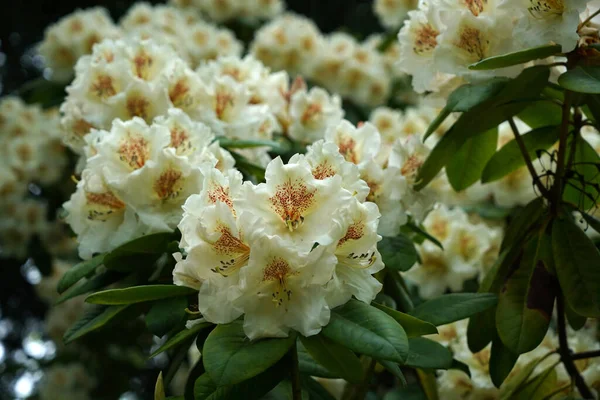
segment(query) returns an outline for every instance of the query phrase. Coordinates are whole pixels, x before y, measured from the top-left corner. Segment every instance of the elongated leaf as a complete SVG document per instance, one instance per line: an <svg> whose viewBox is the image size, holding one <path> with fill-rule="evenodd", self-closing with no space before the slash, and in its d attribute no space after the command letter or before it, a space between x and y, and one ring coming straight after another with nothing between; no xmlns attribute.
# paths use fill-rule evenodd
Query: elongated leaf
<svg viewBox="0 0 600 400"><path fill-rule="evenodd" d="M521 354L532 350L538 346L544 338L548 329L553 309L556 292L556 285L555 280L548 271L539 253L541 243L545 233L541 232L525 245L525 251L518 268L510 275L500 292L496 315L496 322L498 333L503 343L507 347L515 354Z"/></svg>
<svg viewBox="0 0 600 400"><path fill-rule="evenodd" d="M335 400L335 398L318 382L310 376L301 376L301 385L303 389L307 391L310 400Z"/></svg>
<svg viewBox="0 0 600 400"><path fill-rule="evenodd" d="M400 312L388 307L375 303L370 304L394 318L404 329L408 338L409 338L438 333L437 328L432 324L405 313Z"/></svg>
<svg viewBox="0 0 600 400"><path fill-rule="evenodd" d="M577 330L575 331L582 329L585 324L587 320L587 318L578 314L574 311L571 308L568 304L565 304L565 312L567 319L568 322L572 329Z"/></svg>
<svg viewBox="0 0 600 400"><path fill-rule="evenodd" d="M407 231L411 232L416 235L416 237L421 239L430 241L438 247L443 250L443 246L435 237L430 234L422 227L415 225L411 223L408 223L402 227Z"/></svg>
<svg viewBox="0 0 600 400"><path fill-rule="evenodd" d="M110 270L106 270L84 281L82 281L66 290L57 300L55 303L57 305L78 296L104 288L122 279L125 275L119 272Z"/></svg>
<svg viewBox="0 0 600 400"><path fill-rule="evenodd" d="M123 305L121 306L95 307L86 312L83 317L70 328L65 334L63 338L65 343L69 343L93 331L100 329L129 307L128 305Z"/></svg>
<svg viewBox="0 0 600 400"><path fill-rule="evenodd" d="M213 325L209 323L199 323L195 325L188 329L184 329L171 338L150 355L150 358L154 357L159 354L174 347L198 334L202 330Z"/></svg>
<svg viewBox="0 0 600 400"><path fill-rule="evenodd" d="M438 400L439 398L436 376L430 371L423 370L421 369L417 369L417 374L422 387L428 400Z"/></svg>
<svg viewBox="0 0 600 400"><path fill-rule="evenodd" d="M451 367L453 362L452 353L446 347L435 341L425 338L411 338L409 341L409 354L406 361L406 365L412 367L430 369L447 369Z"/></svg>
<svg viewBox="0 0 600 400"><path fill-rule="evenodd" d="M530 381L513 395L511 399L520 400L536 400L545 398L556 390L557 386L557 375L556 368L552 367L544 371Z"/></svg>
<svg viewBox="0 0 600 400"><path fill-rule="evenodd" d="M489 202L477 204L471 205L466 205L461 207L465 212L470 213L474 213L485 219L496 220L504 220L511 214L512 210L511 208L500 207L494 204Z"/></svg>
<svg viewBox="0 0 600 400"><path fill-rule="evenodd" d="M396 363L392 361L382 360L378 360L379 364L380 364L387 370L392 374L399 379L402 386L406 386L407 382L405 377L397 363Z"/></svg>
<svg viewBox="0 0 600 400"><path fill-rule="evenodd" d="M498 300L496 295L491 293L455 293L453 294L447 294L425 302L416 307L410 314L417 318L431 323L436 326L442 325L467 318L490 308L496 305Z"/></svg>
<svg viewBox="0 0 600 400"><path fill-rule="evenodd" d="M325 378L336 379L341 377L333 373L320 364L309 354L307 350L304 346L300 340L297 344L297 351L299 363L299 369L302 374L319 377Z"/></svg>
<svg viewBox="0 0 600 400"><path fill-rule="evenodd" d="M156 384L155 382L154 400L165 400L166 398L165 389L164 385L162 372L160 372L157 379Z"/></svg>
<svg viewBox="0 0 600 400"><path fill-rule="evenodd" d="M250 341L246 336L243 329L243 322L238 320L225 325L220 325L211 332L204 345L204 367L216 384L220 386L237 384L253 377L267 370L284 356L296 340L295 334L291 333L288 338L268 339Z"/></svg>
<svg viewBox="0 0 600 400"><path fill-rule="evenodd" d="M68 270L62 277L59 282L57 286L57 291L61 294L71 287L83 278L95 271L97 267L101 265L105 256L101 254L96 256L89 260L83 261L77 264Z"/></svg>
<svg viewBox="0 0 600 400"><path fill-rule="evenodd" d="M152 257L140 257L144 255L156 257L161 254L167 251L168 245L177 238L173 232L166 232L147 235L133 240L118 247L104 256L104 264L107 268L119 271L132 271L137 265L137 259L141 260L152 259Z"/></svg>
<svg viewBox="0 0 600 400"><path fill-rule="evenodd" d="M501 252L509 248L514 244L522 243L529 232L536 226L546 209L543 198L536 198L518 211L513 217L506 230L501 246Z"/></svg>
<svg viewBox="0 0 600 400"><path fill-rule="evenodd" d="M197 379L194 388L194 392L195 400L237 400L241 399L248 400L256 400L260 399L270 391L277 386L277 384L283 380L288 370L287 366L284 362L279 362L268 369L253 377L235 384L222 386L216 384L209 373L205 373Z"/></svg>
<svg viewBox="0 0 600 400"><path fill-rule="evenodd" d="M378 359L388 360L403 363L408 354L408 339L404 330L394 319L382 311L356 300L351 300L342 306L332 310L330 322L322 331L324 335L335 342L345 346L354 351Z"/></svg>
<svg viewBox="0 0 600 400"><path fill-rule="evenodd" d="M582 93L599 94L600 92L600 68L595 66L577 66L577 67L566 72L559 76L558 81L559 85L571 91Z"/></svg>
<svg viewBox="0 0 600 400"><path fill-rule="evenodd" d="M395 389L387 393L383 398L383 400L428 400L428 398L418 382L410 384L407 387Z"/></svg>
<svg viewBox="0 0 600 400"><path fill-rule="evenodd" d="M488 183L502 178L503 177L525 165L524 160L516 140L511 140L490 158L482 172L481 179L483 183ZM522 140L531 159L536 160L539 154L538 150L546 150L552 146L558 139L558 131L557 127L552 126L535 129L521 136Z"/></svg>
<svg viewBox="0 0 600 400"><path fill-rule="evenodd" d="M514 393L522 388L530 377L537 366L543 361L543 357L538 357L530 362L522 368L519 372L512 375L507 378L500 388L500 400L509 400L513 398Z"/></svg>
<svg viewBox="0 0 600 400"><path fill-rule="evenodd" d="M247 148L266 147L270 147L274 149L280 150L281 144L278 142L270 140L263 140L259 139L249 140L244 140L232 139L224 137L218 137L219 145L224 148L241 149Z"/></svg>
<svg viewBox="0 0 600 400"><path fill-rule="evenodd" d="M465 112L477 105L489 99L499 92L504 86L508 80L505 78L494 78L480 83L465 84L454 90L449 96L445 106L440 113L429 126L424 136L423 140L427 139L443 122L452 112Z"/></svg>
<svg viewBox="0 0 600 400"><path fill-rule="evenodd" d="M600 191L597 189L600 185L600 156L590 144L580 136L578 136L575 152L572 170L574 175L568 178L568 184L565 188L563 199L567 202L578 205L581 210L586 211L595 206L600 195Z"/></svg>
<svg viewBox="0 0 600 400"><path fill-rule="evenodd" d="M455 359L453 359L452 363L449 369L452 369L461 371L468 375L469 379L471 377L471 373L468 365L462 362Z"/></svg>
<svg viewBox="0 0 600 400"><path fill-rule="evenodd" d="M543 127L550 126L558 126L561 124L562 114L561 116L562 110L560 103L545 99L539 99L541 100L531 102L530 105L517 115L517 117L527 124L532 130Z"/></svg>
<svg viewBox="0 0 600 400"><path fill-rule="evenodd" d="M402 234L397 235L399 236L391 237L383 237L381 241L378 244L378 248L382 256L385 266L390 269L403 272L407 271L417 262L418 258L417 252L413 242L409 238Z"/></svg>
<svg viewBox="0 0 600 400"><path fill-rule="evenodd" d="M492 347L491 351L489 372L493 383L496 387L500 387L515 365L519 356L508 349L502 342L498 336L492 341Z"/></svg>
<svg viewBox="0 0 600 400"><path fill-rule="evenodd" d="M598 220L595 216L585 213L581 213L582 217L589 226L590 227L597 232L600 233L600 220Z"/></svg>
<svg viewBox="0 0 600 400"><path fill-rule="evenodd" d="M528 62L534 60L546 58L561 53L561 45L544 45L519 51L487 58L480 61L469 66L469 69L474 70L487 70L503 68Z"/></svg>
<svg viewBox="0 0 600 400"><path fill-rule="evenodd" d="M188 305L188 299L184 296L180 297L177 297L165 299L155 302L146 315L145 321L150 332L159 337L163 336L172 330L176 327L181 327L185 326L186 314L185 310Z"/></svg>
<svg viewBox="0 0 600 400"><path fill-rule="evenodd" d="M120 289L112 289L94 293L86 298L86 302L94 304L116 305L129 304L155 300L181 296L186 296L197 292L197 290L183 286L169 285L144 285Z"/></svg>
<svg viewBox="0 0 600 400"><path fill-rule="evenodd" d="M318 362L334 374L343 378L352 383L360 383L363 378L363 370L362 365L359 359L351 350L328 339L321 334L308 337L300 336L300 339L311 356Z"/></svg>
<svg viewBox="0 0 600 400"><path fill-rule="evenodd" d="M449 181L453 189L458 192L466 189L480 179L485 167L496 151L498 140L498 127L494 128L477 136L471 138L466 141L446 166L446 172Z"/></svg>
<svg viewBox="0 0 600 400"><path fill-rule="evenodd" d="M439 141L421 167L417 179L418 183L414 189L419 190L426 186L452 158L468 139L496 127L502 122L524 110L530 103L530 99L537 97L546 85L549 75L549 68L542 66L535 66L523 70L519 76L507 82L505 86L491 99L480 104L461 115L451 129ZM485 118L480 117L485 114Z"/></svg>
<svg viewBox="0 0 600 400"><path fill-rule="evenodd" d="M593 119L598 125L600 122L600 96L591 94L586 96L586 104L589 110L589 113L585 113L587 117Z"/></svg>
<svg viewBox="0 0 600 400"><path fill-rule="evenodd" d="M596 318L600 317L600 253L584 232L571 219L560 218L553 221L552 234L552 244L556 265L556 270L560 285L569 306L579 315Z"/></svg>

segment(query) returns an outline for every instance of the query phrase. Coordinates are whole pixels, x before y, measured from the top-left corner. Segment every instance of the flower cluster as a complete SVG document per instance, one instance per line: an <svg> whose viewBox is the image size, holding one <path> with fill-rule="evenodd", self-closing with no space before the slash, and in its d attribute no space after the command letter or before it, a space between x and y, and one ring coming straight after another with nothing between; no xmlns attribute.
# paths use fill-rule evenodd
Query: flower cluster
<svg viewBox="0 0 600 400"><path fill-rule="evenodd" d="M334 33L325 37L311 20L291 13L287 13L273 20L259 29L251 45L250 52L258 59L275 70L285 70L292 74L299 74L314 81L330 90L350 99L359 104L372 106L381 104L389 97L392 78L399 75L395 65L399 49L396 45L392 45L382 55L377 48L382 40L381 36L374 36L361 43L348 34Z"/></svg>
<svg viewBox="0 0 600 400"><path fill-rule="evenodd" d="M373 10L380 22L385 28L392 29L399 28L402 24L404 20L408 15L408 12L417 8L419 1L417 0L375 0L373 3Z"/></svg>
<svg viewBox="0 0 600 400"><path fill-rule="evenodd" d="M437 381L440 398L449 399L460 399L475 400L500 398L504 385L497 389L492 382L489 373L491 349L491 344L476 354L471 353L467 344L467 328L468 320L463 320L454 323L438 327L439 334L431 338L450 348L455 359L467 365L471 374L470 378L464 371L456 370L438 371ZM548 388L548 393L565 396L569 393L571 379L562 364L556 365L559 358L558 354L554 354L541 361L534 370L528 379L533 379L548 368L556 368L557 378L553 383L553 387ZM532 351L521 355L512 371L509 375L505 384L525 369L528 364L545 356L558 348L558 339L556 333L550 329L539 347ZM597 321L590 321L585 327L577 332L568 327L568 345L574 352L592 351L600 348L597 339ZM587 384L591 387L597 388L600 383L600 363L595 362L591 359L585 359L576 362L576 366Z"/></svg>
<svg viewBox="0 0 600 400"><path fill-rule="evenodd" d="M369 304L381 288L381 284L371 275L384 267L377 249L379 212L376 205L365 200L368 193L368 185L359 178L358 167L344 160L336 144L321 140L308 148L306 155L294 155L286 165L277 157L267 165L265 183L242 182L241 174L234 170L223 173L215 169L206 170L202 193L189 197L184 206L184 216L179 226L182 236L181 245L186 255L176 254L177 263L173 273L174 283L199 289L198 307L204 318L215 323L227 323L243 315L245 333L250 338L287 336L291 328L306 336L317 334L330 319L330 309L345 303L353 296Z"/></svg>
<svg viewBox="0 0 600 400"><path fill-rule="evenodd" d="M237 19L242 19L255 22L254 21L270 19L281 13L284 8L284 2L281 0L170 0L175 5L191 9L201 13L201 15L217 22L222 22Z"/></svg>
<svg viewBox="0 0 600 400"><path fill-rule="evenodd" d="M92 53L94 45L106 39L125 39L133 42L142 39L151 39L160 44L169 46L179 56L195 67L203 61L227 55L241 55L243 47L230 30L218 27L199 18L195 13L177 8L163 5L152 6L147 3L135 3L116 26L105 9L98 7L76 12L67 16L48 28L38 50L43 57L49 72L46 76L55 81L66 82L72 79L74 66L81 57Z"/></svg>
<svg viewBox="0 0 600 400"><path fill-rule="evenodd" d="M85 10L78 10L45 29L44 39L40 44L38 50L45 60L46 65L50 68L52 80L64 82L70 80L73 75L73 67L81 56L91 53L93 46L105 39L118 37L120 32L111 19L106 9L99 6Z"/></svg>
<svg viewBox="0 0 600 400"><path fill-rule="evenodd" d="M579 38L578 34L579 14L586 9L586 0L539 2L526 0L462 1L452 2L441 0L420 2L417 10L409 12L409 18L399 33L400 51L399 65L402 70L413 76L413 88L419 92L439 90L441 85L456 76L464 78L484 78L496 75L513 76L517 74L522 66L502 68L489 72L468 70L469 65L487 58L546 44L555 43L560 44L565 52L574 49Z"/></svg>
<svg viewBox="0 0 600 400"><path fill-rule="evenodd" d="M181 220L181 206L189 195L201 191L203 178L200 168L205 165L226 169L233 168L233 160L229 154L220 149L218 143L211 143L215 137L207 126L194 122L181 110L170 109L167 116L157 117L150 126L142 119L136 117L126 122L116 119L110 131L94 130L86 137L86 149L87 161L76 191L64 206L67 213L66 220L78 237L80 257L88 259L96 252L106 252L127 241L150 233L172 231Z"/></svg>
<svg viewBox="0 0 600 400"><path fill-rule="evenodd" d="M502 229L489 226L482 222L472 222L467 214L460 208L450 209L444 205L440 205L425 217L423 224L426 230L442 244L443 250L428 240L417 246L421 261L403 275L417 285L421 297L425 299L433 298L444 294L447 289L456 292L462 291L464 283L471 279L483 276L491 266L497 257L502 237Z"/></svg>
<svg viewBox="0 0 600 400"><path fill-rule="evenodd" d="M39 186L48 187L58 182L63 175L67 162L65 150L60 140L61 135L58 115L54 110L44 111L38 106L27 105L15 97L0 98L0 171L0 252L5 256L25 257L29 240L37 235L42 239L47 239L53 225L47 220L48 210L45 202L35 196L42 190Z"/></svg>

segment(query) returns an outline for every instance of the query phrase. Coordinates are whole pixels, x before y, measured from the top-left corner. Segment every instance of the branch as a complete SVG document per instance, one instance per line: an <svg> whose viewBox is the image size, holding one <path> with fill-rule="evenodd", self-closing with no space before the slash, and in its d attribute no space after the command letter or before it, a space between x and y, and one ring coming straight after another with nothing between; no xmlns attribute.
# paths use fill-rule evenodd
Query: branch
<svg viewBox="0 0 600 400"><path fill-rule="evenodd" d="M587 358L600 357L600 350L594 350L596 351L591 351L576 353L571 355L571 359L574 360L586 359Z"/></svg>
<svg viewBox="0 0 600 400"><path fill-rule="evenodd" d="M300 379L299 364L297 349L297 341L293 341L295 342L290 350L291 354L291 362L292 366L291 370L292 396L293 400L302 400L302 395Z"/></svg>
<svg viewBox="0 0 600 400"><path fill-rule="evenodd" d="M509 118L508 121L511 127L515 137L517 143L522 154L523 158L535 185L536 185L542 196L547 197L549 196L549 191L545 188L536 172L531 159L518 129L515 123L513 118Z"/></svg>
<svg viewBox="0 0 600 400"><path fill-rule="evenodd" d="M584 380L575 366L571 352L568 346L566 331L566 326L564 304L564 299L562 293L557 296L557 327L559 339L559 347L558 351L565 368L574 382L582 397L586 399L594 399L593 394L587 386Z"/></svg>
<svg viewBox="0 0 600 400"><path fill-rule="evenodd" d="M563 185L563 177L565 170L565 160L569 127L570 111L572 99L572 92L566 89L562 112L562 120L559 135L559 146L557 156L557 165L555 179L552 189L554 192L554 200L552 204L553 211L556 216L562 199Z"/></svg>

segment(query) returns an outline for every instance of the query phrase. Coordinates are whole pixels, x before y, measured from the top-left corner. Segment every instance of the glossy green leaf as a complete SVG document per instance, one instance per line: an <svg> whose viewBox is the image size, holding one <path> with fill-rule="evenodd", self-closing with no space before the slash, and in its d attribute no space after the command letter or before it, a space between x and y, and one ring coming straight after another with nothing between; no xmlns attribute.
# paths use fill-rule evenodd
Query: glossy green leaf
<svg viewBox="0 0 600 400"><path fill-rule="evenodd" d="M301 376L301 385L303 389L307 391L310 400L335 400L335 398L318 382L310 376Z"/></svg>
<svg viewBox="0 0 600 400"><path fill-rule="evenodd" d="M498 140L498 127L492 129L477 136L472 137L465 142L459 150L446 165L446 172L449 181L453 189L458 192L466 189L479 180L482 176L484 169L496 151Z"/></svg>
<svg viewBox="0 0 600 400"><path fill-rule="evenodd" d="M77 284L69 288L59 297L55 303L57 305L78 296L104 288L122 279L125 275L119 272L110 270L100 272L91 278L81 281Z"/></svg>
<svg viewBox="0 0 600 400"><path fill-rule="evenodd" d="M162 232L143 236L128 242L118 247L105 255L103 262L107 268L119 271L130 271L134 269L139 265L138 261L152 260L167 251L169 244L177 238L173 232Z"/></svg>
<svg viewBox="0 0 600 400"><path fill-rule="evenodd" d="M379 364L385 368L387 370L393 375L399 379L400 383L401 386L405 386L407 385L407 381L398 364L392 361L384 360L377 360Z"/></svg>
<svg viewBox="0 0 600 400"><path fill-rule="evenodd" d="M320 364L309 354L307 349L304 346L301 341L298 341L297 346L297 350L299 365L299 369L302 374L319 377L325 378L336 379L341 377L333 373Z"/></svg>
<svg viewBox="0 0 600 400"><path fill-rule="evenodd" d="M380 252L386 268L397 271L407 271L417 262L418 258L417 252L413 242L409 238L402 234L397 235L399 236L391 237L383 237L377 246Z"/></svg>
<svg viewBox="0 0 600 400"><path fill-rule="evenodd" d="M192 326L191 328L182 330L168 340L149 356L151 358L178 345L187 340L197 335L200 331L213 325L209 323L199 323Z"/></svg>
<svg viewBox="0 0 600 400"><path fill-rule="evenodd" d="M546 58L561 53L561 45L545 45L502 55L489 57L478 62L470 65L468 69L475 70L490 70L508 67L525 63L534 60Z"/></svg>
<svg viewBox="0 0 600 400"><path fill-rule="evenodd" d="M232 139L222 136L217 138L219 143L222 148L230 149L240 149L262 147L270 147L274 149L280 149L282 145L278 142L270 140L260 140L262 139L246 140Z"/></svg>
<svg viewBox="0 0 600 400"><path fill-rule="evenodd" d="M435 146L419 170L417 178L418 184L414 186L416 190L420 190L436 177L441 169L449 162L469 138L476 136L496 127L502 122L524 110L530 103L530 99L537 97L547 84L550 70L544 66L536 66L525 69L516 78L509 81L504 86L493 98L478 105L461 115L452 127ZM485 114L485 118L480 117Z"/></svg>
<svg viewBox="0 0 600 400"><path fill-rule="evenodd" d="M164 385L162 372L160 372L156 381L155 385L154 396L154 400L165 400L166 398L165 389Z"/></svg>
<svg viewBox="0 0 600 400"><path fill-rule="evenodd" d="M490 293L454 293L452 294L447 294L425 302L416 307L410 314L418 319L429 322L436 326L443 325L470 317L474 315L490 308L497 304L497 295Z"/></svg>
<svg viewBox="0 0 600 400"><path fill-rule="evenodd" d="M432 324L414 317L414 316L401 312L377 303L371 303L372 306L375 307L389 315L397 321L404 329L408 338L409 338L438 333L437 328Z"/></svg>
<svg viewBox="0 0 600 400"><path fill-rule="evenodd" d="M506 347L497 335L496 338L492 341L492 345L489 365L489 372L493 383L496 387L500 387L511 371L516 363L519 356Z"/></svg>
<svg viewBox="0 0 600 400"><path fill-rule="evenodd" d="M491 98L501 90L507 82L507 78L494 78L480 83L465 84L454 90L449 96L445 106L440 113L429 126L424 136L423 140L430 136L443 122L452 112L464 112L468 111L475 106Z"/></svg>
<svg viewBox="0 0 600 400"><path fill-rule="evenodd" d="M405 231L410 232L416 236L414 237L422 240L427 240L431 242L441 249L443 250L443 245L433 236L426 231L422 226L418 226L410 222L402 227Z"/></svg>
<svg viewBox="0 0 600 400"><path fill-rule="evenodd" d="M408 339L404 330L393 318L376 308L356 300L351 300L344 305L332 310L330 322L322 330L323 334L330 339L358 353L370 356L376 359L388 360L403 363L408 354Z"/></svg>
<svg viewBox="0 0 600 400"><path fill-rule="evenodd" d="M582 219L595 231L600 233L600 220L595 217L595 216L585 213L581 213Z"/></svg>
<svg viewBox="0 0 600 400"><path fill-rule="evenodd" d="M474 213L485 219L496 220L504 220L512 213L512 208L500 207L492 203L488 202L476 204L470 205L465 205L461 207L465 212L470 213Z"/></svg>
<svg viewBox="0 0 600 400"><path fill-rule="evenodd" d="M488 183L502 178L503 177L525 165L525 162L518 145L515 140L511 140L490 158L482 172L481 179L482 183ZM552 146L558 139L558 131L557 127L552 126L535 129L521 136L523 142L531 159L535 161L538 157L538 150L546 150Z"/></svg>
<svg viewBox="0 0 600 400"><path fill-rule="evenodd" d="M529 381L517 391L513 395L511 399L518 400L541 400L546 398L557 389L557 372L555 366L547 369L534 378Z"/></svg>
<svg viewBox="0 0 600 400"><path fill-rule="evenodd" d="M98 266L102 265L104 257L104 254L101 254L94 257L89 260L83 261L75 265L68 270L61 278L57 286L57 291L61 294L78 282L83 278L87 276L96 270Z"/></svg>
<svg viewBox="0 0 600 400"><path fill-rule="evenodd" d="M180 296L185 296L197 293L197 290L183 286L169 285L144 285L142 286L136 286L120 289L112 289L94 293L86 298L86 302L94 304L117 305L129 304L162 299Z"/></svg>
<svg viewBox="0 0 600 400"><path fill-rule="evenodd" d="M576 313L583 316L596 318L600 317L600 253L593 243L575 222L566 218L560 218L553 221L552 232L552 246L555 259L557 276L566 301Z"/></svg>
<svg viewBox="0 0 600 400"><path fill-rule="evenodd" d="M432 371L428 371L420 369L417 369L417 374L422 387L425 394L428 400L439 400L439 397L437 385L437 380L435 375Z"/></svg>
<svg viewBox="0 0 600 400"><path fill-rule="evenodd" d="M577 141L572 169L574 174L568 178L568 184L565 188L563 198L566 202L577 205L579 209L586 211L595 206L597 201L600 196L600 191L596 188L600 187L600 156L590 144L580 136Z"/></svg>
<svg viewBox="0 0 600 400"><path fill-rule="evenodd" d="M513 247L513 244L519 244L524 242L524 239L539 222L546 210L543 198L539 197L530 202L526 206L519 209L511 220L506 230L501 246L501 251Z"/></svg>
<svg viewBox="0 0 600 400"><path fill-rule="evenodd" d="M409 339L409 353L405 365L417 368L434 369L448 369L452 366L453 360L453 356L449 349L437 342L426 338L417 337Z"/></svg>
<svg viewBox="0 0 600 400"><path fill-rule="evenodd" d="M541 100L534 101L516 116L528 125L533 130L543 127L550 126L558 126L561 124L562 116L562 108L560 103L545 99L539 99Z"/></svg>
<svg viewBox="0 0 600 400"><path fill-rule="evenodd" d="M585 114L589 118L593 119L597 126L600 122L600 95L588 94L585 101L589 111L590 112Z"/></svg>
<svg viewBox="0 0 600 400"><path fill-rule="evenodd" d="M351 350L328 339L322 334L307 337L301 336L299 338L308 352L316 361L334 374L352 383L360 383L363 378L363 369L360 360Z"/></svg>
<svg viewBox="0 0 600 400"><path fill-rule="evenodd" d="M576 330L577 331L584 327L586 323L587 319L587 318L578 314L567 304L565 304L565 312L567 320L572 329Z"/></svg>
<svg viewBox="0 0 600 400"><path fill-rule="evenodd" d="M553 310L557 286L554 277L550 274L539 253L541 242L544 236L542 231L526 244L524 253L520 260L518 268L509 276L500 292L496 314L496 324L499 336L504 344L513 354L521 354L532 350L538 346L544 338L548 329Z"/></svg>
<svg viewBox="0 0 600 400"><path fill-rule="evenodd" d="M194 392L195 400L257 400L262 398L283 380L288 371L287 365L280 361L266 370L253 377L235 384L227 385L218 385L212 380L212 376L208 373L205 373L198 378L194 386Z"/></svg>
<svg viewBox="0 0 600 400"><path fill-rule="evenodd" d="M462 362L455 359L453 359L451 366L448 368L451 369L458 370L463 372L469 376L470 377L471 377L471 373L468 365Z"/></svg>
<svg viewBox="0 0 600 400"><path fill-rule="evenodd" d="M266 339L251 341L245 335L242 321L238 320L231 323L217 326L209 335L204 346L204 367L218 386L237 384L253 377L265 371L283 357L294 343L296 336L293 332L286 338Z"/></svg>
<svg viewBox="0 0 600 400"><path fill-rule="evenodd" d="M505 381L500 388L500 400L511 400L515 392L522 389L530 377L537 366L543 361L544 357L538 357L531 361L523 367L516 373L508 377Z"/></svg>
<svg viewBox="0 0 600 400"><path fill-rule="evenodd" d="M163 336L177 327L182 328L185 324L186 318L186 314L185 310L188 305L188 299L184 296L180 296L161 300L153 303L145 318L146 324L150 332L159 337Z"/></svg>
<svg viewBox="0 0 600 400"><path fill-rule="evenodd" d="M63 339L65 343L69 343L91 332L99 329L103 327L129 307L129 305L123 305L119 306L98 306L87 310L80 320L75 323L64 335Z"/></svg>
<svg viewBox="0 0 600 400"><path fill-rule="evenodd" d="M582 93L599 94L600 92L600 67L592 66L577 66L577 67L566 72L559 76L558 81L559 85L571 91Z"/></svg>

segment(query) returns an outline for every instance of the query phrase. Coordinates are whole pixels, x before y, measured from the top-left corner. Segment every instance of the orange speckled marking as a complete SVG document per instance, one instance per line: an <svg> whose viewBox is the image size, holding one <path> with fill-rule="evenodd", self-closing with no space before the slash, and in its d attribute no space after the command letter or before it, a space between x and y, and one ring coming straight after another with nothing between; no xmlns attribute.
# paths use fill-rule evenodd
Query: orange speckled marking
<svg viewBox="0 0 600 400"><path fill-rule="evenodd" d="M413 49L415 53L420 55L432 52L437 45L437 37L440 33L429 24L423 24L415 31L415 41Z"/></svg>
<svg viewBox="0 0 600 400"><path fill-rule="evenodd" d="M130 135L120 146L118 152L120 160L124 162L134 169L138 169L144 166L149 156L148 141L139 135L133 136Z"/></svg>
<svg viewBox="0 0 600 400"><path fill-rule="evenodd" d="M320 180L322 180L333 176L337 173L336 172L331 165L327 161L323 161L314 168L313 167L312 173L314 178Z"/></svg>
<svg viewBox="0 0 600 400"><path fill-rule="evenodd" d="M170 146L176 149L176 153L179 154L185 151L190 149L192 145L190 139L189 141L189 136L183 128L173 127L170 132L171 139Z"/></svg>
<svg viewBox="0 0 600 400"><path fill-rule="evenodd" d="M310 122L314 119L319 116L319 115L322 111L322 107L321 104L316 103L312 103L306 108L301 117L301 121L304 125Z"/></svg>
<svg viewBox="0 0 600 400"><path fill-rule="evenodd" d="M472 27L466 26L461 30L459 40L454 44L458 47L464 50L475 58L481 60L485 58L486 52L487 47L489 43L489 40L486 40L482 33L479 29Z"/></svg>
<svg viewBox="0 0 600 400"><path fill-rule="evenodd" d="M223 186L216 183L213 183L207 191L208 198L211 204L215 204L219 201L225 203L233 211L233 202L229 192L229 188Z"/></svg>
<svg viewBox="0 0 600 400"><path fill-rule="evenodd" d="M116 89L114 88L113 81L112 77L108 75L99 75L94 82L91 87L91 91L98 97L102 99L105 99L112 96L116 95Z"/></svg>
<svg viewBox="0 0 600 400"><path fill-rule="evenodd" d="M292 181L290 178L288 181L276 186L276 192L269 200L273 209L281 218L291 230L298 227L303 222L303 214L313 205L316 190L310 191L304 183L300 180Z"/></svg>
<svg viewBox="0 0 600 400"><path fill-rule="evenodd" d="M363 237L365 228L365 223L361 220L354 222L349 226L345 236L340 239L338 243L338 247L341 246L345 243L350 240L357 240Z"/></svg>
<svg viewBox="0 0 600 400"><path fill-rule="evenodd" d="M339 137L338 145L340 154L342 154L347 161L357 164L358 162L358 156L355 151L356 142L353 138L349 137Z"/></svg>
<svg viewBox="0 0 600 400"><path fill-rule="evenodd" d="M127 99L126 107L130 117L133 117L137 116L147 120L149 116L148 110L150 103L146 98L139 96L134 96Z"/></svg>
<svg viewBox="0 0 600 400"><path fill-rule="evenodd" d="M182 177L182 172L174 169L168 169L162 173L154 183L154 190L157 194L160 199L164 200L175 197L179 194L179 190L176 190L175 186Z"/></svg>
<svg viewBox="0 0 600 400"><path fill-rule="evenodd" d="M154 61L152 57L148 54L142 50L135 56L133 60L136 77L137 76L142 79L147 80L149 76L150 69Z"/></svg>
<svg viewBox="0 0 600 400"><path fill-rule="evenodd" d="M224 115L227 110L228 106L233 106L234 102L234 98L231 94L227 93L218 93L215 100L216 104L215 105L215 112L218 119L223 119Z"/></svg>
<svg viewBox="0 0 600 400"><path fill-rule="evenodd" d="M187 103L188 93L190 92L190 88L185 79L186 78L181 78L183 79L178 80L174 86L169 90L169 97L174 106L178 107Z"/></svg>

